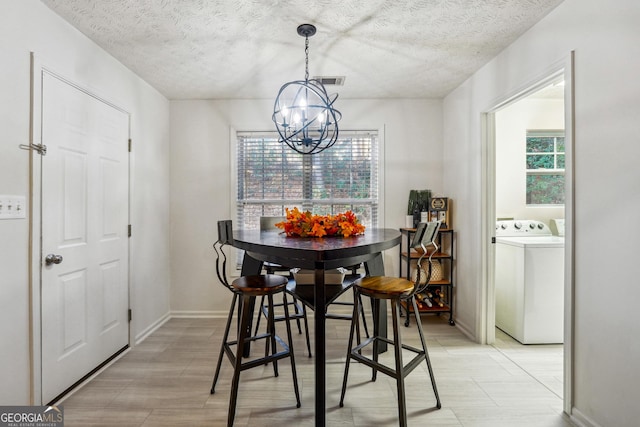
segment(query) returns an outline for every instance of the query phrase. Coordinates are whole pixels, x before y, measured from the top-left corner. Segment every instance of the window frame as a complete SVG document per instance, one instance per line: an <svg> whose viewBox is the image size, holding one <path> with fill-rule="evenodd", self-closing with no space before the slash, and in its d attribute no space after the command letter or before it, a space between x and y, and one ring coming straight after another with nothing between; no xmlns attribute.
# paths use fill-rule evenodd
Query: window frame
<svg viewBox="0 0 640 427"><path fill-rule="evenodd" d="M559 155L566 156L566 145L564 151L558 151L558 138L566 138L564 129L549 129L547 130L527 130L525 138L525 197L526 205L531 207L559 206L564 204L564 200L562 203L529 203L529 195L528 178L531 176L558 175L563 177L564 183L565 172L565 168L557 168ZM532 152L528 151L528 139L535 137L553 138L553 152ZM528 160L530 155L553 155L554 168L528 168ZM563 199L565 194L563 193Z"/></svg>
<svg viewBox="0 0 640 427"><path fill-rule="evenodd" d="M377 199L361 202L360 199L346 198L309 199L307 194L302 198L285 199L285 203L280 199L262 199L264 204L280 205L292 207L291 202L295 202L301 209L310 210L310 204L306 201L311 200L314 206L323 205L347 205L351 204L371 206L372 213L373 227L381 227L384 222L384 170L382 166L384 162L384 127L378 129L369 127L360 130L341 130L339 139L356 134L374 134L377 138L377 153L372 153L374 165L377 169ZM239 226L244 226L240 212L240 204L252 199L239 199L238 156L240 148L240 139L241 135L253 134L257 135L261 134L270 135L277 139L277 132L271 130L265 131L238 130L231 128L230 133L230 140L232 147L230 151L231 178L230 215ZM306 163L313 161L312 157L319 155L300 155ZM348 209L348 207L344 209L337 209L334 213ZM249 227L253 229L257 227Z"/></svg>

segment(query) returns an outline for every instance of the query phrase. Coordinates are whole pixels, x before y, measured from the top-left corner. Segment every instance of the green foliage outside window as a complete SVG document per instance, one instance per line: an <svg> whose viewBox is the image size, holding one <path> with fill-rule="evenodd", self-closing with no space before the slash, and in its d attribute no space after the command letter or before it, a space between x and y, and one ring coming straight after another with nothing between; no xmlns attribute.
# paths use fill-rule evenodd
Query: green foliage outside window
<svg viewBox="0 0 640 427"><path fill-rule="evenodd" d="M526 203L529 205L559 205L564 204L564 175L527 175L527 192Z"/></svg>
<svg viewBox="0 0 640 427"><path fill-rule="evenodd" d="M527 132L526 147L526 167L527 171L526 188L526 201L528 205L557 205L564 204L565 139L562 131L549 131L535 132Z"/></svg>

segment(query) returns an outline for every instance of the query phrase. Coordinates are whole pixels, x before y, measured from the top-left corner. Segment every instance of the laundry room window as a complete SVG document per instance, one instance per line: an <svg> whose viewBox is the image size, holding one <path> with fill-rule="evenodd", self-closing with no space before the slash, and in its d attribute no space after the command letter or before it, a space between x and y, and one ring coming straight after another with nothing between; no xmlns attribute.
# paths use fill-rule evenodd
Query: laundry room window
<svg viewBox="0 0 640 427"><path fill-rule="evenodd" d="M277 140L279 135L275 132L237 132L237 186L236 213L238 228L259 229L259 217L264 216L284 216L287 208L297 207L302 210L308 210L316 214L334 214L350 210L354 211L360 221L368 228L378 226L379 186L378 131L340 131L339 139L332 147L314 155L301 155Z"/></svg>
<svg viewBox="0 0 640 427"><path fill-rule="evenodd" d="M560 130L528 130L526 138L526 199L527 205L564 205L565 159L565 142L564 131Z"/></svg>

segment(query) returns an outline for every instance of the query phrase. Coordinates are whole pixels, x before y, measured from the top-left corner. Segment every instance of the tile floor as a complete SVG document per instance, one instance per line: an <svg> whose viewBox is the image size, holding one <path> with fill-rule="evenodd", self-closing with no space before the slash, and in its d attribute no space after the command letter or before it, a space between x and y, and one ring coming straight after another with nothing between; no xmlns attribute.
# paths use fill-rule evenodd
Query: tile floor
<svg viewBox="0 0 640 427"><path fill-rule="evenodd" d="M564 427L572 425L562 413L562 346L521 346L498 330L496 346L474 344L456 328L449 326L445 316L424 316L423 321L443 407L437 411L424 362L406 378L408 396L407 409L410 426L521 427ZM226 421L232 366L225 360L215 395L209 393L225 319L172 319L81 388L60 403L64 406L66 427L113 426L225 426ZM314 359L307 357L303 335L295 334L296 361L303 407L296 408L288 360L281 362L280 377L274 378L270 367L250 369L242 374L235 426L314 426ZM344 408L338 406L348 334L348 321L330 320L327 333L327 426L397 426L397 404L394 381L381 373L375 383L370 382L370 369L352 363ZM413 321L411 326L402 330L404 342L417 345L416 327Z"/></svg>

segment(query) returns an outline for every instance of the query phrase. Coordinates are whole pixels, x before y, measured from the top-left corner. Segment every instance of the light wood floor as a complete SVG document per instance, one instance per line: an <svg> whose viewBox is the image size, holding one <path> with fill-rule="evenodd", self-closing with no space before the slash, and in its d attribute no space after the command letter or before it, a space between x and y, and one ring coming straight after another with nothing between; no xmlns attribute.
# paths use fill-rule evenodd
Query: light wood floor
<svg viewBox="0 0 640 427"><path fill-rule="evenodd" d="M437 410L424 362L405 379L408 396L407 409L410 426L563 427L572 425L562 413L562 346L521 346L499 331L496 346L479 345L470 341L454 327L449 326L444 316L422 316L443 409ZM66 426L225 426L226 422L232 371L230 363L225 359L215 395L209 393L225 319L172 319L88 383L63 401ZM280 365L280 377L274 378L271 366L252 369L242 373L235 426L314 426L314 359L307 357L303 336L295 333L295 354L303 407L296 409L289 362L285 359ZM348 322L330 319L327 334L327 426L397 426L397 401L394 381L380 373L375 383L370 381L370 369L352 362L344 408L338 406L348 334ZM412 318L412 326L402 329L403 341L417 346L416 328Z"/></svg>

